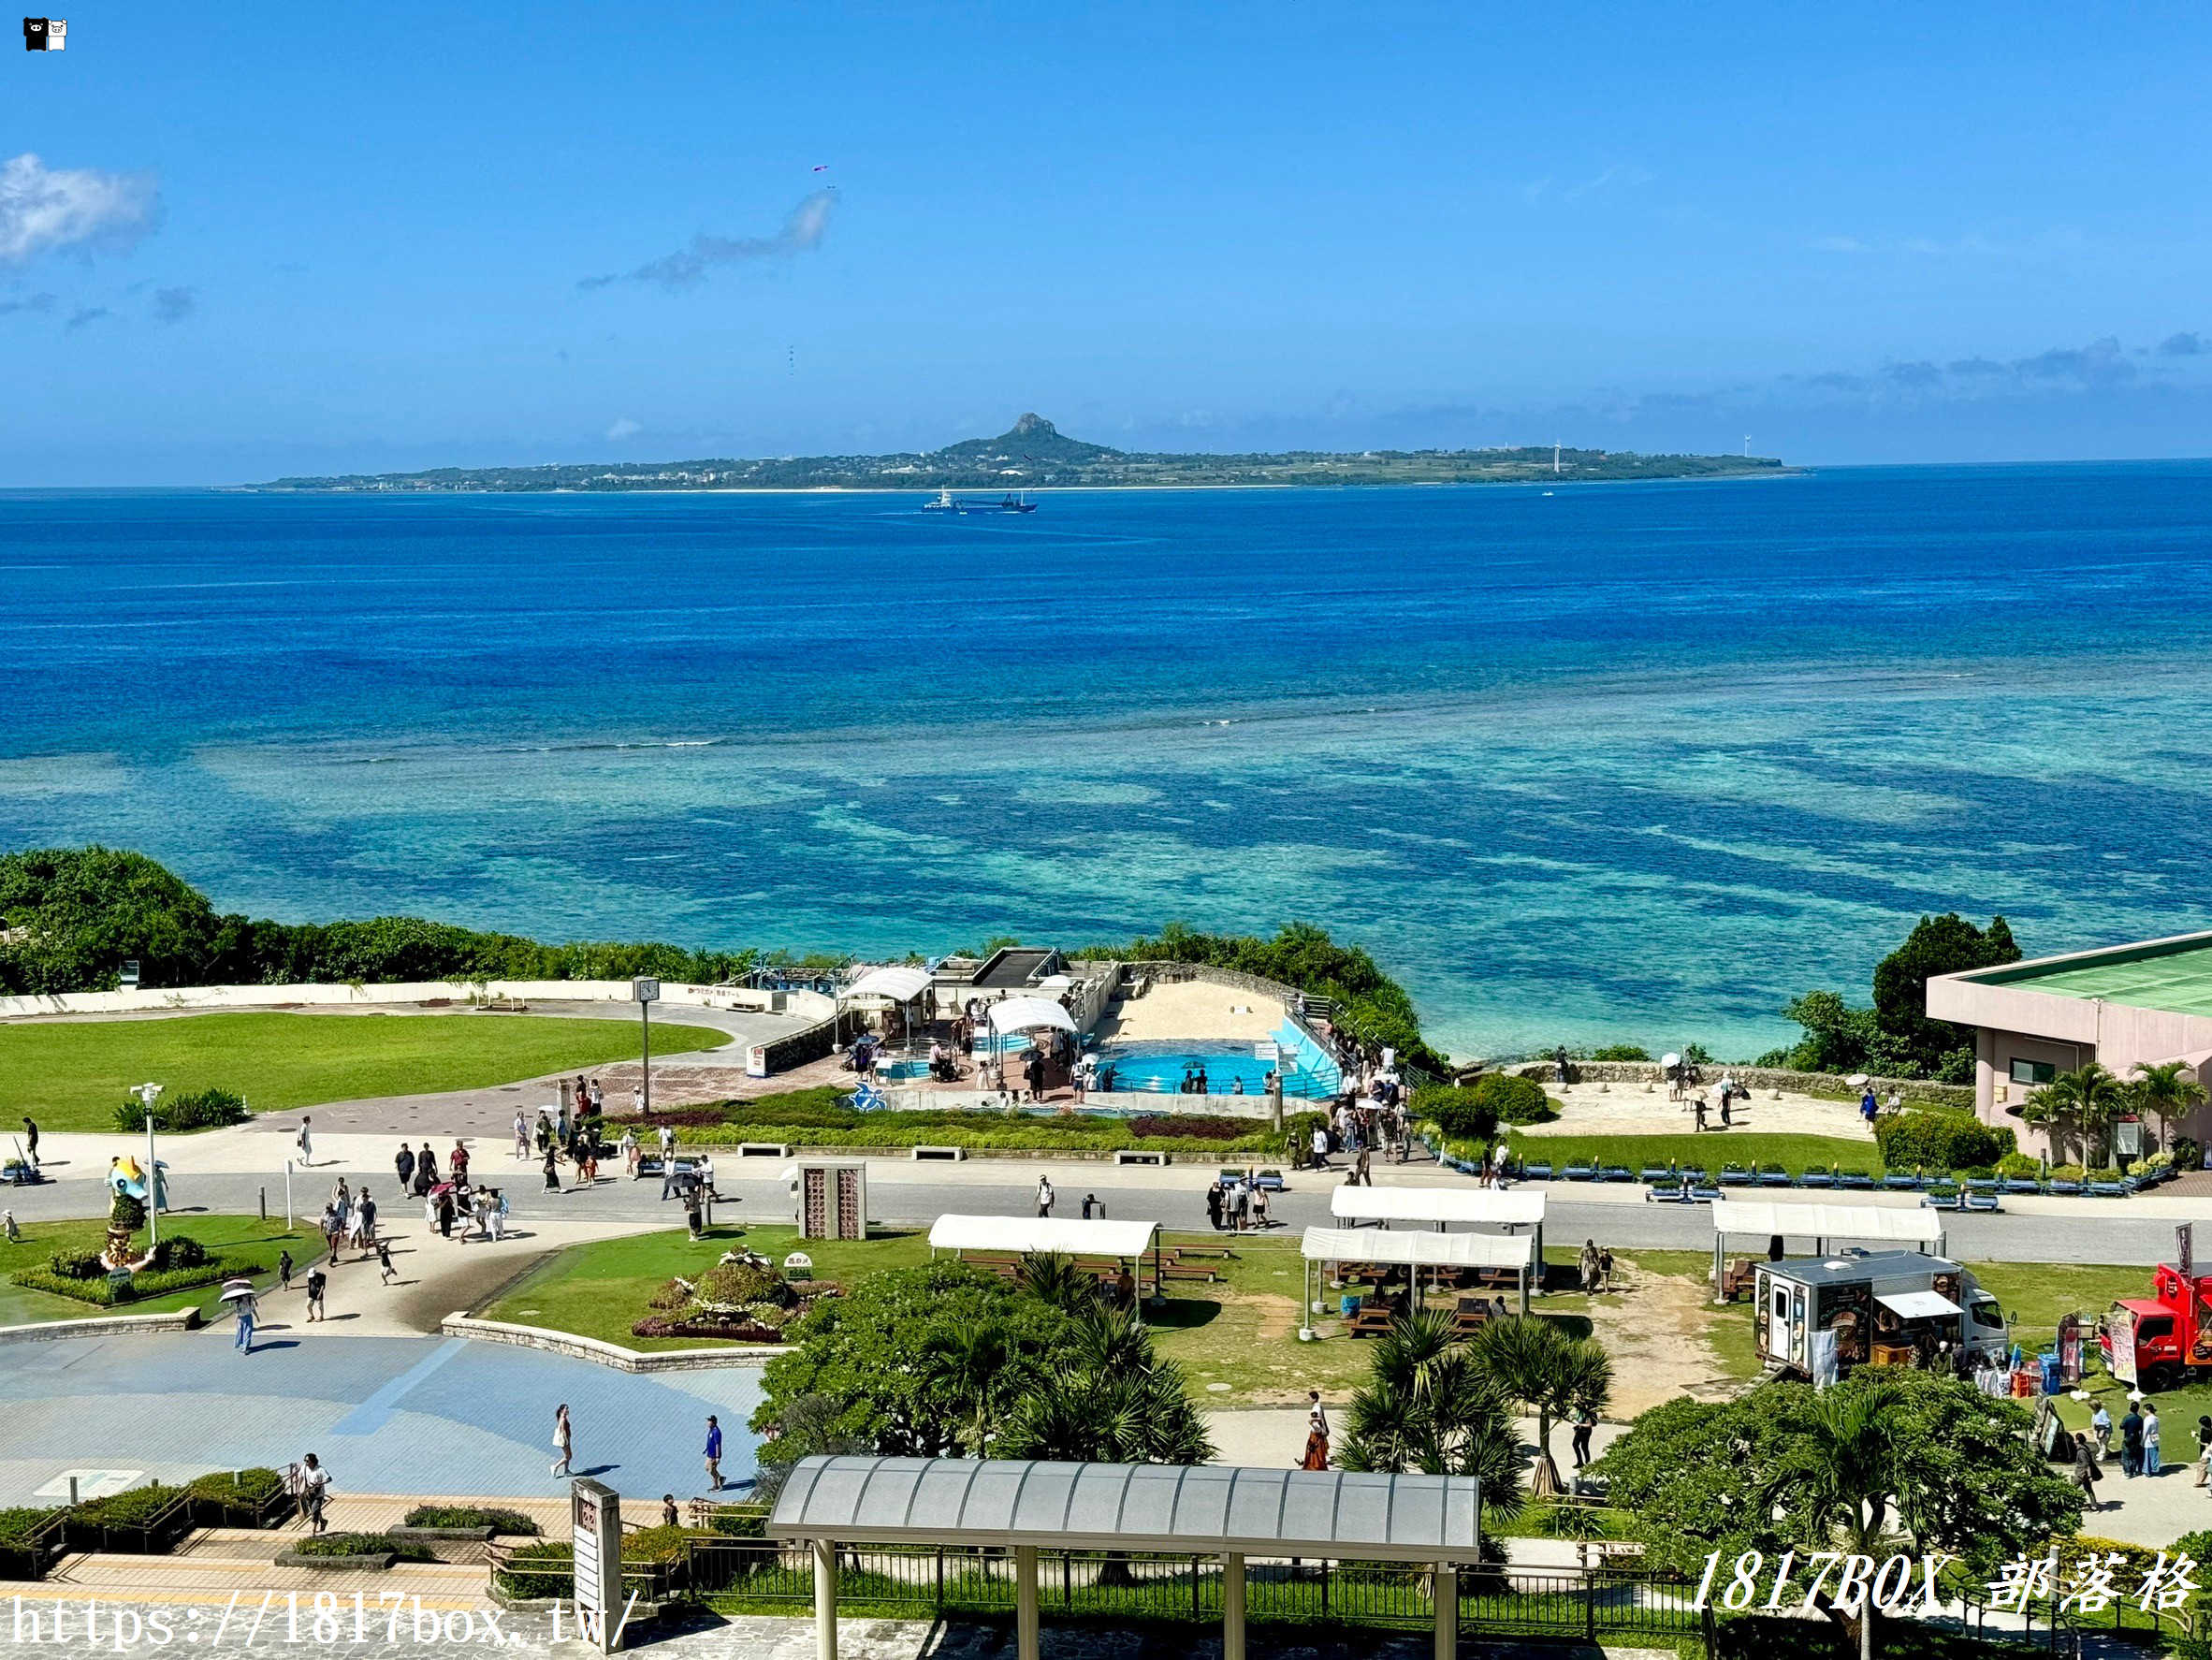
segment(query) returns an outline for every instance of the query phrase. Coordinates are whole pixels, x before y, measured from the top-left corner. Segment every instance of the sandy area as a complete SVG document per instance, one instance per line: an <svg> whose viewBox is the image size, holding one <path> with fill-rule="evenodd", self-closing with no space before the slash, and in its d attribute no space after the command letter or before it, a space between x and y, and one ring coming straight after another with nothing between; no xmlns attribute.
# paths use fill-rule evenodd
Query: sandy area
<svg viewBox="0 0 2212 1660"><path fill-rule="evenodd" d="M1267 1039L1283 1025L1287 1013L1280 1002L1259 993L1202 981L1156 983L1142 997L1126 997L1113 1005L1097 1029L1100 1041L1178 1041L1198 1039L1244 1041Z"/></svg>
<svg viewBox="0 0 2212 1660"><path fill-rule="evenodd" d="M1709 1401L1728 1399L1743 1386L1724 1373L1703 1333L1712 1318L1747 1318L1740 1308L1712 1309L1699 1283L1673 1274L1644 1274L1636 1270L1632 1252L1616 1259L1614 1283L1623 1294L1592 1300L1586 1312L1594 1334L1604 1345L1614 1361L1613 1388L1605 1417L1618 1420L1632 1419L1668 1399L1683 1394Z"/></svg>
<svg viewBox="0 0 2212 1660"><path fill-rule="evenodd" d="M1690 1133L1695 1128L1693 1102L1670 1100L1666 1086L1619 1083L1545 1086L1562 1109L1559 1120L1522 1129L1524 1136ZM1874 1138L1854 1103L1823 1099L1797 1094L1763 1090L1731 1107L1732 1126L1738 1130L1818 1135L1872 1143ZM1717 1088L1708 1085L1709 1128L1719 1129Z"/></svg>

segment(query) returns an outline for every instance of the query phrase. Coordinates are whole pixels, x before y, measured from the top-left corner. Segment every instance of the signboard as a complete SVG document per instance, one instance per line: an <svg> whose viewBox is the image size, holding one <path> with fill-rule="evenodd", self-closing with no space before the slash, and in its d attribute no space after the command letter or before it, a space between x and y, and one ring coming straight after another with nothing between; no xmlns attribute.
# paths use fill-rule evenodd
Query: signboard
<svg viewBox="0 0 2212 1660"><path fill-rule="evenodd" d="M2122 1119L2114 1124L2116 1156L2124 1159L2140 1158L2143 1155L2143 1126L2139 1120Z"/></svg>
<svg viewBox="0 0 2212 1660"><path fill-rule="evenodd" d="M575 1614L581 1637L603 1653L611 1653L620 1646L622 1634L618 1622L621 1579L619 1494L596 1480L578 1478L572 1481L572 1522Z"/></svg>
<svg viewBox="0 0 2212 1660"><path fill-rule="evenodd" d="M2106 1329L2110 1343L2109 1372L2116 1380L2131 1386L2137 1384L2133 1317L2112 1320Z"/></svg>
<svg viewBox="0 0 2212 1660"><path fill-rule="evenodd" d="M633 980L633 1000L643 1004L659 999L661 993L661 983L655 977L638 977Z"/></svg>
<svg viewBox="0 0 2212 1660"><path fill-rule="evenodd" d="M1273 1068L1280 1065L1280 1046L1271 1039L1254 1042L1254 1058Z"/></svg>

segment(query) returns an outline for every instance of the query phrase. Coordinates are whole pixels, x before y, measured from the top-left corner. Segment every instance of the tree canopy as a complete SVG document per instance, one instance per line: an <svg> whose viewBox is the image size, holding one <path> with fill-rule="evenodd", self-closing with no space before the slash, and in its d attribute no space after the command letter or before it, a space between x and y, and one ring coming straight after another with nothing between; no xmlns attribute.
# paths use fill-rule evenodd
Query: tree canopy
<svg viewBox="0 0 2212 1660"><path fill-rule="evenodd" d="M792 1348L769 1361L752 1427L769 1436L760 1454L764 1464L784 1466L812 1453L848 1451L892 1456L1002 1456L1196 1463L1213 1455L1201 1421L1186 1397L1179 1367L1156 1356L1146 1332L1099 1303L1093 1280L1073 1278L1050 1260L1032 1260L1016 1284L949 1259L868 1275L844 1296L823 1300L791 1330Z"/></svg>
<svg viewBox="0 0 2212 1660"><path fill-rule="evenodd" d="M1974 1062L1971 1029L1926 1016L1926 983L1931 976L2016 963L2022 954L2001 914L1982 929L1955 913L1923 917L1901 944L1880 961L1872 973L1872 1005L1855 1007L1838 992L1816 989L1785 1005L1783 1013L1804 1027L1805 1036L1797 1045L1771 1057L1798 1070L1845 1073L1859 1070L1954 1082L1971 1082Z"/></svg>
<svg viewBox="0 0 2212 1660"><path fill-rule="evenodd" d="M1631 1514L1654 1565L1695 1575L1715 1549L1728 1561L1742 1551L1829 1551L1843 1533L1894 1536L1914 1551L1951 1554L1977 1573L2078 1529L2082 1495L2030 1445L2027 1410L2011 1401L1986 1398L1970 1385L1924 1372L1866 1366L1819 1394L1808 1385L1774 1381L1722 1405L1678 1398L1640 1416L1599 1461L1612 1502ZM1853 1523L1853 1493L1870 1501Z"/></svg>

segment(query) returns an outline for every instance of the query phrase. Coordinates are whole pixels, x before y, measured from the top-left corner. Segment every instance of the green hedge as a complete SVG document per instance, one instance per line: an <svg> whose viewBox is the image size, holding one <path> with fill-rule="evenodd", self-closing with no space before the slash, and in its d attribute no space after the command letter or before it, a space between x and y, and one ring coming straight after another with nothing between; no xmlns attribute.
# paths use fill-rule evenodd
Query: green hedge
<svg viewBox="0 0 2212 1660"><path fill-rule="evenodd" d="M1028 1151L1108 1151L1126 1148L1203 1154L1241 1152L1276 1156L1287 1145L1290 1118L1287 1114L1285 1133L1277 1134L1265 1119L1239 1120L1244 1132L1224 1139L1221 1119L1209 1115L1147 1114L1137 1120L1103 1116L1007 1114L988 1108L866 1113L804 1099L806 1092L789 1111L776 1104L789 1098L773 1097L724 1108L720 1123L680 1123L674 1131L680 1144L714 1147L751 1141L787 1142L799 1144L864 1147L904 1147L918 1143Z"/></svg>
<svg viewBox="0 0 2212 1660"><path fill-rule="evenodd" d="M196 1503L219 1506L226 1513L226 1525L255 1526L265 1508L284 1491L284 1475L270 1467L250 1467L235 1472L216 1471L193 1479L185 1488Z"/></svg>
<svg viewBox="0 0 2212 1660"><path fill-rule="evenodd" d="M143 1526L185 1493L186 1489L155 1481L111 1495L80 1503L69 1512L73 1521L114 1526Z"/></svg>
<svg viewBox="0 0 2212 1660"><path fill-rule="evenodd" d="M172 1292L215 1283L236 1274L252 1274L259 1272L251 1261L214 1258L194 1267L138 1273L122 1296L105 1276L93 1279L80 1279L55 1273L51 1267L18 1270L11 1276L13 1283L23 1288L43 1290L106 1308L160 1297Z"/></svg>
<svg viewBox="0 0 2212 1660"><path fill-rule="evenodd" d="M34 1533L46 1524L59 1512L53 1508L22 1507L0 1509L0 1546L20 1545L27 1541Z"/></svg>
<svg viewBox="0 0 2212 1660"><path fill-rule="evenodd" d="M1447 1135L1486 1142L1494 1137L1500 1125L1524 1126L1557 1118L1558 1111L1539 1082L1507 1073L1494 1072L1480 1075L1469 1085L1425 1085L1416 1090L1412 1104L1415 1114L1436 1124Z"/></svg>
<svg viewBox="0 0 2212 1660"><path fill-rule="evenodd" d="M1878 1118L1874 1130L1885 1165L1893 1170L1963 1170L1977 1167L1993 1167L2016 1149L2016 1138L2012 1130L1992 1128L1971 1116L1956 1113L1910 1109Z"/></svg>
<svg viewBox="0 0 2212 1660"><path fill-rule="evenodd" d="M353 1557L391 1555L403 1562L435 1562L439 1558L428 1545L419 1542L395 1540L379 1534L341 1532L311 1536L287 1541L284 1549L296 1554L317 1557Z"/></svg>
<svg viewBox="0 0 2212 1660"><path fill-rule="evenodd" d="M402 1525L409 1527L448 1528L492 1528L501 1535L536 1537L543 1531L535 1521L521 1512L508 1508L471 1506L418 1505L407 1512Z"/></svg>

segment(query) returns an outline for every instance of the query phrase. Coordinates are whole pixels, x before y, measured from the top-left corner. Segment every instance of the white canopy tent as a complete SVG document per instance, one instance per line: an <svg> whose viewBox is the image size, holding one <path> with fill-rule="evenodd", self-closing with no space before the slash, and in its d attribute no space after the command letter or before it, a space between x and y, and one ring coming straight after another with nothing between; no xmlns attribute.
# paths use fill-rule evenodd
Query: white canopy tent
<svg viewBox="0 0 2212 1660"><path fill-rule="evenodd" d="M1712 1202L1714 1298L1722 1302L1727 1240L1735 1235L1812 1239L1815 1256L1826 1255L1831 1240L1919 1245L1940 1257L1946 1255L1946 1235L1943 1214L1935 1209L1721 1199Z"/></svg>
<svg viewBox="0 0 2212 1660"><path fill-rule="evenodd" d="M919 997L932 983L932 976L926 968L901 965L895 965L872 969L846 987L843 995L848 997L882 997L897 1003L909 1002Z"/></svg>
<svg viewBox="0 0 2212 1660"><path fill-rule="evenodd" d="M1539 1189L1385 1188L1340 1187L1332 1191L1331 1209L1333 1219L1351 1224L1373 1222L1386 1227L1392 1221L1433 1223L1440 1231L1453 1221L1473 1226L1503 1227L1509 1233L1523 1227L1533 1230L1535 1264L1542 1264L1544 1221L1547 1212L1545 1193ZM1542 1275L1539 1265L1535 1274L1540 1291Z"/></svg>
<svg viewBox="0 0 2212 1660"><path fill-rule="evenodd" d="M1074 1033L1078 1029L1073 1017L1056 1001L1038 997L1011 997L993 1002L988 1009L988 1021L993 1031L1000 1035L1041 1027L1055 1028Z"/></svg>
<svg viewBox="0 0 2212 1660"><path fill-rule="evenodd" d="M931 1249L1003 1251L1019 1255L1039 1252L1055 1252L1069 1255L1133 1258L1156 1248L1158 1224L1150 1221L982 1216L948 1214L938 1216L929 1232Z"/></svg>
<svg viewBox="0 0 2212 1660"><path fill-rule="evenodd" d="M1513 1190L1408 1187L1338 1187L1332 1191L1331 1215L1341 1221L1388 1223L1393 1221L1433 1222L1440 1228L1449 1223L1541 1227L1546 1217L1546 1195L1540 1188Z"/></svg>
<svg viewBox="0 0 2212 1660"><path fill-rule="evenodd" d="M932 1257L940 1249L962 1253L968 1250L1002 1252L1023 1257L1034 1253L1055 1253L1072 1257L1109 1257L1138 1263L1148 1250L1154 1255L1154 1294L1157 1295L1163 1286L1157 1224L1150 1221L983 1216L947 1214L938 1216L928 1235Z"/></svg>
<svg viewBox="0 0 2212 1660"><path fill-rule="evenodd" d="M1305 1309L1312 1310L1310 1270L1313 1263L1354 1261L1403 1265L1410 1268L1507 1268L1516 1270L1521 1313L1528 1313L1529 1275L1539 1259L1534 1235L1394 1231L1380 1230L1308 1228L1301 1245L1307 1272Z"/></svg>

